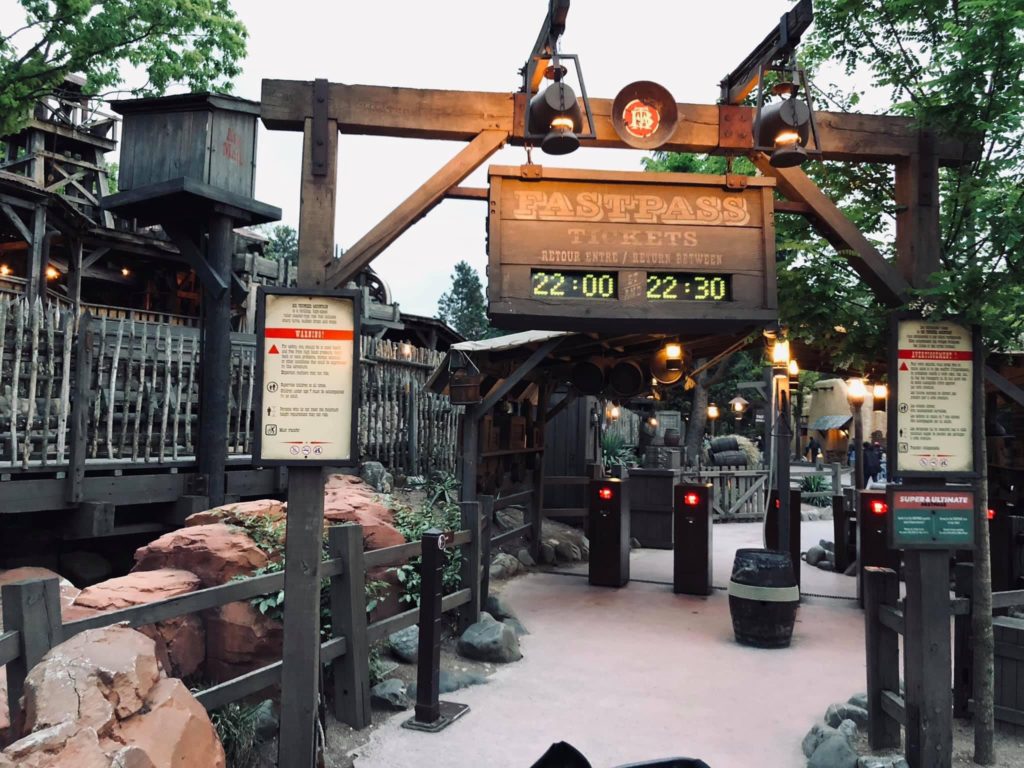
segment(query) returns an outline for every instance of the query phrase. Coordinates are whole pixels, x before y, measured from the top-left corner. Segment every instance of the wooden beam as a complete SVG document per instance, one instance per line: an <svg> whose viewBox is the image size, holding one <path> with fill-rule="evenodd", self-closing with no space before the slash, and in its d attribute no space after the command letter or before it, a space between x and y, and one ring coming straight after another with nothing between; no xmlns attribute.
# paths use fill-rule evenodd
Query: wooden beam
<svg viewBox="0 0 1024 768"><path fill-rule="evenodd" d="M313 151L314 141L312 116L304 122L300 216L298 232L298 281L308 288L321 289L325 286L325 271L332 264L334 257L337 184L338 131L336 124L329 120L327 125L325 166L323 174L314 174ZM306 97L312 107L312 86Z"/></svg>
<svg viewBox="0 0 1024 768"><path fill-rule="evenodd" d="M1024 407L1024 390L1007 379L991 367L986 366L984 371L986 379L1007 398Z"/></svg>
<svg viewBox="0 0 1024 768"><path fill-rule="evenodd" d="M934 138L930 133L922 132L919 137L919 151L895 163L896 235L896 264L904 279L914 286L923 287L928 284L930 276L941 269L941 243L939 213L938 161L934 152Z"/></svg>
<svg viewBox="0 0 1024 768"><path fill-rule="evenodd" d="M9 204L5 202L0 202L0 208L17 230L27 244L31 245L33 238L32 234L24 223Z"/></svg>
<svg viewBox="0 0 1024 768"><path fill-rule="evenodd" d="M488 188L453 186L446 192L445 197L449 199L456 199L482 201L487 201L489 192Z"/></svg>
<svg viewBox="0 0 1024 768"><path fill-rule="evenodd" d="M333 263L328 267L326 281L329 286L340 287L355 276L404 232L443 200L448 190L463 180L499 149L506 141L507 135L504 131L486 130L480 134L364 236L348 251L339 263Z"/></svg>
<svg viewBox="0 0 1024 768"><path fill-rule="evenodd" d="M807 216L813 216L813 211L807 203L776 199L774 202L774 211L777 213L795 214Z"/></svg>
<svg viewBox="0 0 1024 768"><path fill-rule="evenodd" d="M777 168L770 165L768 157L761 152L751 158L763 174L776 178L778 189L788 198L808 205L815 217L815 226L822 234L850 263L853 268L883 302L894 308L903 304L910 285L827 196L813 182L800 168Z"/></svg>
<svg viewBox="0 0 1024 768"><path fill-rule="evenodd" d="M485 130L500 130L509 134L511 143L521 145L527 94L401 88L333 83L330 87L330 115L342 133L429 139L469 141ZM824 159L860 162L892 162L918 151L917 128L911 118L843 113L815 112ZM261 117L270 130L302 130L305 120L312 116L311 81L268 80L262 82ZM678 103L679 123L671 139L658 149L665 151L705 153L719 149L719 109L717 105ZM581 141L582 146L629 148L617 135L611 121L612 99L591 98L597 139ZM944 138L936 143L936 154L941 164L958 164L964 157L964 144Z"/></svg>
<svg viewBox="0 0 1024 768"><path fill-rule="evenodd" d="M526 361L516 367L514 371L489 393L480 405L474 407L473 412L480 419L489 411L527 375L552 353L559 344L563 341L564 337L557 337L548 340L535 350Z"/></svg>

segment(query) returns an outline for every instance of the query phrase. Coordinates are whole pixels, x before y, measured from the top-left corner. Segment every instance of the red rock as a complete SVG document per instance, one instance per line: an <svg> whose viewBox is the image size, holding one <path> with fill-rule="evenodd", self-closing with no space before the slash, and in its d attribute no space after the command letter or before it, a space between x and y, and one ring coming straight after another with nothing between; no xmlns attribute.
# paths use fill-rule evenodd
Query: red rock
<svg viewBox="0 0 1024 768"><path fill-rule="evenodd" d="M147 711L120 723L118 739L143 751L155 768L225 768L225 756L222 746L204 708L192 696L180 680L162 679L154 686L146 700Z"/></svg>
<svg viewBox="0 0 1024 768"><path fill-rule="evenodd" d="M207 645L206 652L207 660L206 667L207 675L213 682L222 682L281 659L283 640L283 627L279 622L260 613L247 602L235 602L205 613Z"/></svg>
<svg viewBox="0 0 1024 768"><path fill-rule="evenodd" d="M262 518L277 522L285 518L286 503L273 499L261 499L230 504L195 513L185 519L185 526L195 526L216 523L223 523L239 525L251 519Z"/></svg>
<svg viewBox="0 0 1024 768"><path fill-rule="evenodd" d="M152 640L133 630L118 626L83 632L47 653L26 679L27 735L0 752L0 768L211 768L225 768L224 752L207 714L179 680L166 678L159 670Z"/></svg>
<svg viewBox="0 0 1024 768"><path fill-rule="evenodd" d="M267 556L242 529L220 523L184 528L164 535L136 551L134 572L169 568L189 571L198 576L203 586L208 587L223 584L238 576L250 575L254 571L269 564Z"/></svg>
<svg viewBox="0 0 1024 768"><path fill-rule="evenodd" d="M325 491L325 521L332 523L356 523L363 526L364 548L368 550L380 549L405 543L405 539L393 525L393 512L380 503L371 500L358 491L353 491L346 487L334 487Z"/></svg>
<svg viewBox="0 0 1024 768"><path fill-rule="evenodd" d="M193 592L202 586L198 577L187 571L171 569L159 569L151 571L140 571L94 585L82 591L72 607L101 613L158 601ZM169 619L156 624L139 627L139 631L151 638L165 648L169 665L168 671L175 677L185 677L197 672L205 657L205 631L198 615L190 614Z"/></svg>

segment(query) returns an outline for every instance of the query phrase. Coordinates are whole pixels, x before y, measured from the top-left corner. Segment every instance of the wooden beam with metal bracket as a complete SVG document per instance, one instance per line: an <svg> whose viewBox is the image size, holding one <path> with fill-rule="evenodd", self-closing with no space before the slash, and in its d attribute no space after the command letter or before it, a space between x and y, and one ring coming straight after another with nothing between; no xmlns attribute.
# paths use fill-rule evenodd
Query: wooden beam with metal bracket
<svg viewBox="0 0 1024 768"><path fill-rule="evenodd" d="M528 94L401 88L329 83L329 119L336 121L341 133L427 139L470 141L486 130L505 131L514 145L523 144L524 112L528 103ZM815 116L824 160L893 163L918 151L918 131L913 119L900 117L818 111ZM306 118L312 118L311 81L263 80L260 115L267 129L302 131ZM720 109L717 105L677 103L679 121L673 137L658 150L670 152L714 153L720 149ZM581 146L629 148L618 135L611 121L612 99L591 98L597 138L581 141ZM964 144L947 138L936 141L935 153L941 165L956 165L964 159ZM732 114L741 114L745 124L754 107L731 107Z"/></svg>

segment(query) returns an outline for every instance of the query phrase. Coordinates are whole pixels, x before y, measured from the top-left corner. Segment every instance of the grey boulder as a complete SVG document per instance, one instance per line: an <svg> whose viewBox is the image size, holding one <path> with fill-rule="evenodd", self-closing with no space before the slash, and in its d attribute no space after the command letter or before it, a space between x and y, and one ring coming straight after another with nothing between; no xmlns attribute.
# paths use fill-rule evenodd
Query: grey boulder
<svg viewBox="0 0 1024 768"><path fill-rule="evenodd" d="M540 558L542 563L548 565L556 563L556 554L554 546L546 542L541 544L540 549Z"/></svg>
<svg viewBox="0 0 1024 768"><path fill-rule="evenodd" d="M813 546L806 552L806 561L809 565L814 566L818 565L822 561L826 559L826 552L821 546Z"/></svg>
<svg viewBox="0 0 1024 768"><path fill-rule="evenodd" d="M833 704L828 707L824 718L827 724L837 729L844 720L852 720L859 728L866 728L868 719L867 709L847 703Z"/></svg>
<svg viewBox="0 0 1024 768"><path fill-rule="evenodd" d="M508 618L517 618L515 613L508 604L500 595L493 594L489 594L482 609L496 620L501 621Z"/></svg>
<svg viewBox="0 0 1024 768"><path fill-rule="evenodd" d="M847 703L867 710L868 700L866 692L860 692L852 695L847 701Z"/></svg>
<svg viewBox="0 0 1024 768"><path fill-rule="evenodd" d="M479 661L505 663L516 661L522 658L516 633L511 627L496 620L488 614L483 613L480 621L467 628L459 639L457 649L462 656Z"/></svg>
<svg viewBox="0 0 1024 768"><path fill-rule="evenodd" d="M395 679L389 679L375 685L371 689L371 704L398 711L405 710L411 706L412 702L407 694L405 685L402 681Z"/></svg>
<svg viewBox="0 0 1024 768"><path fill-rule="evenodd" d="M388 639L388 644L391 652L398 660L408 663L416 663L418 658L419 628L415 625L391 634Z"/></svg>
<svg viewBox="0 0 1024 768"><path fill-rule="evenodd" d="M566 562L578 562L582 560L582 553L580 547L571 542L564 541L558 543L555 549L556 558L561 561Z"/></svg>
<svg viewBox="0 0 1024 768"><path fill-rule="evenodd" d="M362 463L360 470L360 475L361 479L377 491L381 493L391 493L394 486L394 478L380 462L371 461Z"/></svg>
<svg viewBox="0 0 1024 768"><path fill-rule="evenodd" d="M810 757L821 743L828 737L837 733L835 729L827 725L817 723L811 729L802 741L802 749L806 757Z"/></svg>
<svg viewBox="0 0 1024 768"><path fill-rule="evenodd" d="M453 671L441 670L439 677L439 692L444 695L473 685L483 684L487 682L487 678L480 674L459 670ZM417 687L416 683L410 683L407 689L407 695L411 700L415 700Z"/></svg>
<svg viewBox="0 0 1024 768"><path fill-rule="evenodd" d="M806 768L857 768L858 756L844 734L836 732L823 739L812 754Z"/></svg>
<svg viewBox="0 0 1024 768"><path fill-rule="evenodd" d="M517 552L516 556L523 567L532 567L536 565L535 561L527 548L522 548Z"/></svg>

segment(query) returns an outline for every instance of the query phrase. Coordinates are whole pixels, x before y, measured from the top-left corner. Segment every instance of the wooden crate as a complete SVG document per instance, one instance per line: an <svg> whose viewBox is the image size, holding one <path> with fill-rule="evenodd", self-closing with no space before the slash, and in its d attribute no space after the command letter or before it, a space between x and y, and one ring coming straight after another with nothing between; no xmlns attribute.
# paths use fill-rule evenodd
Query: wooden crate
<svg viewBox="0 0 1024 768"><path fill-rule="evenodd" d="M1024 619L1004 617L994 617L993 624L995 646L994 661L995 665L994 674L995 688L994 693L995 717L1008 732L1024 736Z"/></svg>

